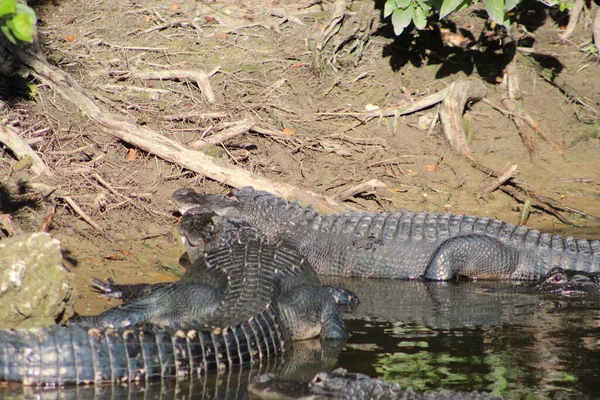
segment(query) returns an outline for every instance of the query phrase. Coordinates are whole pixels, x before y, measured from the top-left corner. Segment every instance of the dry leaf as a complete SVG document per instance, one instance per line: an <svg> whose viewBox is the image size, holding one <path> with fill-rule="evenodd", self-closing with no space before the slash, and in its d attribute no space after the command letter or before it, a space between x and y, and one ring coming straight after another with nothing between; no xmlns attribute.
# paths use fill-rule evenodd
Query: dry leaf
<svg viewBox="0 0 600 400"><path fill-rule="evenodd" d="M215 39L220 40L226 40L228 36L228 34L226 32L222 31L216 31L214 35Z"/></svg>
<svg viewBox="0 0 600 400"><path fill-rule="evenodd" d="M135 148L130 148L126 157L126 161L132 161L136 159L136 154L137 152Z"/></svg>

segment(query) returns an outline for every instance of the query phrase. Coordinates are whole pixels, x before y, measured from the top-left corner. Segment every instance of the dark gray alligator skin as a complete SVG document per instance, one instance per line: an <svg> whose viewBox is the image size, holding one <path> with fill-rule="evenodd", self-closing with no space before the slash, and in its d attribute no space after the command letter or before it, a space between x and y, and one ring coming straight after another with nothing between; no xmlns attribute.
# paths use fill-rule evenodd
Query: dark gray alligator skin
<svg viewBox="0 0 600 400"><path fill-rule="evenodd" d="M349 373L341 367L329 373L323 372L316 374L310 382L303 382L284 380L277 378L272 374L261 375L251 380L248 391L259 398L278 399L309 400L342 399L365 400L480 400L502 399L501 398L487 393L477 392L457 392L445 391L426 393L419 393L410 389L402 389L397 382L392 384L357 373Z"/></svg>
<svg viewBox="0 0 600 400"><path fill-rule="evenodd" d="M82 318L79 323L67 327L55 326L49 328L6 330L0 331L0 381L17 381L27 385L56 385L138 381L147 379L198 376L210 371L222 371L241 364L256 363L280 353L290 346L291 341L320 335L327 339L347 339L343 323L329 290L312 284L308 278L312 271L294 249L286 246L272 246L259 242L249 242L243 245L236 244L208 252L182 281L174 285L162 285L158 290L92 318ZM216 305L211 305L214 293L221 294ZM221 271L222 275L210 273L210 269ZM203 303L204 299L210 304L207 308ZM199 292L201 301L194 298Z"/></svg>
<svg viewBox="0 0 600 400"><path fill-rule="evenodd" d="M496 220L465 215L422 212L369 213L344 213L320 215L310 207L302 207L297 203L289 202L266 192L247 187L227 195L198 194L191 189L180 189L173 193L173 199L182 214L194 208L200 212L210 212L228 218L229 222L244 221L259 230L272 242L285 241L297 247L319 274L331 275L407 279L422 277L433 280L448 280L458 276L498 279L535 280L545 275L554 267L600 273L600 242L548 234Z"/></svg>

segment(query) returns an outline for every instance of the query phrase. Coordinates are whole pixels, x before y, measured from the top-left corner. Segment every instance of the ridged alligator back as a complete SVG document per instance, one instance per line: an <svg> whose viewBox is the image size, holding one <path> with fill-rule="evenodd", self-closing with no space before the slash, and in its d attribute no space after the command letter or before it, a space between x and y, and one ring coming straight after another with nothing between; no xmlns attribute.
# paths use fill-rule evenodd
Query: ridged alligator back
<svg viewBox="0 0 600 400"><path fill-rule="evenodd" d="M319 273L348 276L406 278L418 277L424 273L437 249L449 239L458 237L473 238L480 236L492 238L518 252L519 262L514 269L506 271L497 276L518 279L537 279L554 267L592 272L600 271L600 242L548 234L492 219L456 214L398 212L394 213L368 213L323 215L313 219L307 228L301 228L289 240L301 249ZM481 249L471 251L486 251L485 242ZM320 254L314 257L310 254Z"/></svg>
<svg viewBox="0 0 600 400"><path fill-rule="evenodd" d="M126 382L152 379L180 377L192 375L198 376L211 371L226 370L234 366L256 362L283 352L289 343L289 335L282 325L276 305L272 305L256 316L234 327L208 330L184 330L162 329L150 325L119 330L105 329L86 329L78 326L42 328L23 330L0 330L0 381L19 381L26 385L57 385L111 382Z"/></svg>
<svg viewBox="0 0 600 400"><path fill-rule="evenodd" d="M311 208L288 202L269 193L246 187L230 196L205 195L186 192L187 210L196 205L203 210L246 221L264 233L270 242L286 241L296 246L320 274L350 276L410 279L424 275L440 255L440 249L450 250L455 258L461 258L460 253L472 253L479 257L476 262L482 264L476 268L471 264L468 276L517 279L537 279L554 267L592 272L600 271L600 242L548 234L496 220L458 214L421 212L369 213L353 213L320 215ZM487 266L488 261L493 263L500 258L497 265ZM451 264L461 264L459 260L453 259Z"/></svg>
<svg viewBox="0 0 600 400"><path fill-rule="evenodd" d="M73 324L68 327L55 326L45 329L0 330L0 381L21 381L27 384L74 384L113 381L131 381L202 374L206 372L227 369L233 366L259 361L283 352L291 340L291 334L284 322L277 302L283 290L310 282L305 279L315 273L294 249L284 246L271 246L261 242L250 242L245 244L236 244L208 252L195 271L196 275L212 278L214 271L217 283L225 276L224 293L216 315L207 324L183 330L163 329L148 324L120 329L91 328ZM187 307L200 307L192 297L180 300ZM193 275L186 278L193 281Z"/></svg>

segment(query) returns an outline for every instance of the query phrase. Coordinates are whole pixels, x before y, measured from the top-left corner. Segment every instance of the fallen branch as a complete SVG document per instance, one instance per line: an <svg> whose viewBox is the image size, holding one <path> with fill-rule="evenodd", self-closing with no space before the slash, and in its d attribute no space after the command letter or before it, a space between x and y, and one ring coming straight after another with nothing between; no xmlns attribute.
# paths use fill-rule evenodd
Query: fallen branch
<svg viewBox="0 0 600 400"><path fill-rule="evenodd" d="M202 70L171 70L169 71L131 71L123 74L125 78L136 78L146 80L170 80L191 81L195 81L197 85L205 97L208 103L213 104L215 103L215 96L208 78L215 73L208 74ZM118 73L113 73L111 74L115 75Z"/></svg>
<svg viewBox="0 0 600 400"><path fill-rule="evenodd" d="M31 170L37 175L41 175L52 176L52 174L44 162L30 146L24 141L18 135L11 127L4 125L0 125L0 142L7 146L11 151L20 161L26 158L29 158L31 165Z"/></svg>
<svg viewBox="0 0 600 400"><path fill-rule="evenodd" d="M368 181L344 190L335 197L341 201L344 201L359 194L367 192L372 192L379 188L386 187L385 183L377 179L373 179Z"/></svg>
<svg viewBox="0 0 600 400"><path fill-rule="evenodd" d="M224 142L232 138L243 134L248 132L255 125L255 121L249 119L245 119L236 123L232 126L222 131L217 134L209 136L209 137L196 140L189 143L188 144L189 147L196 150L200 150L210 145L216 145L220 143Z"/></svg>
<svg viewBox="0 0 600 400"><path fill-rule="evenodd" d="M84 91L75 80L61 70L50 65L37 55L25 50L13 48L14 53L36 78L48 85L66 100L70 102L98 124L103 131L136 147L195 172L203 174L212 179L234 187L239 188L250 185L259 190L265 190L291 200L297 200L304 204L312 204L319 212L346 211L353 208L340 203L329 197L301 189L290 184L274 182L238 167L225 164L218 160L191 149L148 128L138 126L128 120L124 120L93 100Z"/></svg>
<svg viewBox="0 0 600 400"><path fill-rule="evenodd" d="M481 190L482 193L486 194L492 192L498 188L518 173L518 164L513 164L503 173L498 177L496 181Z"/></svg>
<svg viewBox="0 0 600 400"><path fill-rule="evenodd" d="M70 196L59 196L64 200L65 200L74 211L91 226L95 229L101 233L106 236L104 230L88 215L74 202Z"/></svg>
<svg viewBox="0 0 600 400"><path fill-rule="evenodd" d="M356 113L317 113L317 115L324 116L343 116L345 115L360 118L365 118L363 122L367 122L369 119L380 117L401 116L411 114L418 111L431 107L436 104L442 102L448 94L450 88L445 88L431 95L430 95L404 106L386 108L382 110L377 110L368 112Z"/></svg>

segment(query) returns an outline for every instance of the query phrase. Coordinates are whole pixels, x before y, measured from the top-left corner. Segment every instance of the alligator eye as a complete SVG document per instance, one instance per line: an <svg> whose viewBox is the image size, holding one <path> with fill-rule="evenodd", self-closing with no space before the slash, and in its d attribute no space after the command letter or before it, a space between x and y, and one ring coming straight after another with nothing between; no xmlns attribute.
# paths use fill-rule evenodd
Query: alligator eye
<svg viewBox="0 0 600 400"><path fill-rule="evenodd" d="M552 276L549 279L550 282L560 284L558 283L562 283L564 279L564 276L561 274L556 274Z"/></svg>

